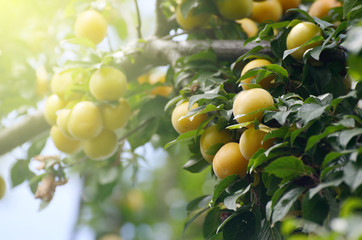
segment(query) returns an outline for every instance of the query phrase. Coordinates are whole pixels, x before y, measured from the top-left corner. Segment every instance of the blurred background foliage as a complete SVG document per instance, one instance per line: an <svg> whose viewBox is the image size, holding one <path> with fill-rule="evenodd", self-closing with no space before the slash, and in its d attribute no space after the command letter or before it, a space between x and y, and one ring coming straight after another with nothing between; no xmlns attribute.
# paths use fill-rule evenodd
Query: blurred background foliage
<svg viewBox="0 0 362 240"><path fill-rule="evenodd" d="M48 71L44 66L47 61L50 66L55 60L53 57L49 58L58 43L56 39L56 30L53 25L60 17L59 9L64 9L67 5L68 1L40 1L36 0L28 1L17 0L11 1L1 1L1 16L0 17L1 25L0 31L1 35L0 44L0 115L1 119L16 108L19 114L25 112L28 107L35 106L44 94L44 89L37 90L37 74L40 81L47 81L49 68Z"/></svg>
<svg viewBox="0 0 362 240"><path fill-rule="evenodd" d="M61 155L63 162L57 170L67 176L73 174L82 176L83 190L79 212L73 213L78 215L78 224L91 226L97 238L109 233L121 234L124 239L178 239L182 236L185 222L190 218L186 210L188 202L199 196L212 194L216 181L209 169L195 175L181 168L189 159L189 150L187 144L178 144L164 152L160 147L178 136L171 126L170 119L170 111L166 111L144 129L133 135L125 143L121 162L115 157L108 159L104 162L84 161L76 161L83 156L67 156ZM55 70L65 64L82 66L79 61L87 60L87 64L96 64L99 59L89 60L93 56L103 57L115 50L122 49L123 43L137 40L135 7L132 0L100 0L96 1L82 0L54 0L50 1L30 0L14 0L8 1L0 0L0 31L1 35L0 42L0 116L2 125L8 125L11 120L40 108L49 92L49 82ZM101 10L110 24L107 37L98 47L97 52L88 47L88 43L74 37L73 26L77 14L90 7ZM155 87L152 83L139 84L136 79L130 79L127 95L133 109L137 109L127 128L132 129L159 112L149 113L149 109L162 109L168 100L160 96L149 94ZM24 160L13 166L12 170L13 186L19 185L26 180L32 180L33 185L41 179L30 174L34 172L40 176L45 173L28 166L34 157L47 149L55 150L51 143L45 141L48 136L44 136L25 146ZM361 79L361 45L356 36L360 36L361 29L360 25L350 35L345 46L352 54L349 61L351 74L356 79ZM217 39L236 39L245 38L245 34L233 25L226 22L224 27L218 27L219 22L212 22L217 31L189 35L190 40L211 36ZM154 26L154 11L149 7L154 5L154 1L144 0L139 2L141 9L143 37L150 36ZM199 217L192 223L185 233L184 239L203 239L202 233L203 217ZM171 16L175 1L164 1L164 10ZM299 227L298 222L290 222L289 229L285 226L283 234L287 235ZM171 74L170 70L165 78L166 84L171 82ZM161 73L166 75L166 68L160 68ZM171 92L170 97L176 96L175 92ZM150 143L143 145L148 141L147 137L151 138ZM145 142L138 141L144 136ZM182 80L182 74L177 76ZM157 131L158 135L151 137Z"/></svg>

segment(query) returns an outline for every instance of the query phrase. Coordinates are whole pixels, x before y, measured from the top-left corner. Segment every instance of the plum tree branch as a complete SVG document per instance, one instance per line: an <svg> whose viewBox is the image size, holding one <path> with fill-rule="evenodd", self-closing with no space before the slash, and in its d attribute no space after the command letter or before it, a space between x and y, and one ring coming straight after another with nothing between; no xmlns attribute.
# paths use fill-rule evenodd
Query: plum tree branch
<svg viewBox="0 0 362 240"><path fill-rule="evenodd" d="M14 148L21 145L39 135L50 128L44 117L42 112L40 111L30 115L29 115L19 121L15 123L11 126L0 131L0 156L10 151Z"/></svg>
<svg viewBox="0 0 362 240"><path fill-rule="evenodd" d="M143 49L139 51L132 51L132 54L120 62L120 66L131 81L148 70L155 67L168 65L175 66L177 59L183 56L187 56L198 52L204 50L212 49L218 58L224 60L234 61L240 56L256 46L256 43L250 43L244 47L244 41L238 40L221 40L205 41L201 40L183 41L164 40L159 38L152 38L145 42L138 42L130 47L136 50ZM25 118L0 132L0 156L30 140L50 128L40 111ZM268 43L261 42L257 44L264 46L263 54L271 54L270 48Z"/></svg>
<svg viewBox="0 0 362 240"><path fill-rule="evenodd" d="M200 51L211 49L213 50L219 59L224 60L235 61L238 57L247 52L256 46L262 46L265 48L259 52L266 54L271 55L270 45L266 42L256 43L250 43L244 46L244 41L240 40L211 40L213 41L200 40L180 41L166 40L158 38L152 38L145 42L135 44L133 49L144 49L135 53L127 59L121 62L120 66L125 72L129 79L132 79L142 74L142 70L146 71L153 67L167 65L174 66L178 57L191 55Z"/></svg>

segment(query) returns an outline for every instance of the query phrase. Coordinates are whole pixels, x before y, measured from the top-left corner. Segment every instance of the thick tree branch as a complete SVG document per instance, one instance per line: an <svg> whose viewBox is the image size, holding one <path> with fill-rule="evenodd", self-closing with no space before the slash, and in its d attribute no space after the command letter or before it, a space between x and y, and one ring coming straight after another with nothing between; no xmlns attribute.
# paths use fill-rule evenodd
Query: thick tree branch
<svg viewBox="0 0 362 240"><path fill-rule="evenodd" d="M257 43L250 43L244 46L244 41L240 40L215 40L211 41L203 40L181 41L165 40L157 38L153 38L144 43L138 43L133 46L134 49L141 49L143 50L133 54L123 61L120 66L125 72L129 79L133 79L150 69L157 66L169 65L174 66L176 61L179 57L193 54L203 50L212 49L218 58L224 60L235 61L240 56L259 44L265 48L259 52L270 55L271 53L269 44L265 42Z"/></svg>
<svg viewBox="0 0 362 240"><path fill-rule="evenodd" d="M10 151L14 148L21 145L26 142L32 140L32 139L50 128L44 117L42 112L40 111L36 113L28 116L18 122L13 124L11 127L4 129L0 130L0 156Z"/></svg>
<svg viewBox="0 0 362 240"><path fill-rule="evenodd" d="M136 51L126 57L119 65L124 71L130 81L152 68L159 66L169 65L174 66L179 57L193 54L203 50L212 49L219 59L225 60L234 61L240 56L256 46L256 44L250 43L244 47L244 42L236 40L222 40L206 41L198 40L177 42L177 41L156 38L143 42L139 42L129 47ZM0 155L4 154L26 142L48 129L50 129L41 112L29 116L19 122L0 132ZM271 54L268 43L258 43L266 48L261 52ZM139 52L135 50L141 49Z"/></svg>

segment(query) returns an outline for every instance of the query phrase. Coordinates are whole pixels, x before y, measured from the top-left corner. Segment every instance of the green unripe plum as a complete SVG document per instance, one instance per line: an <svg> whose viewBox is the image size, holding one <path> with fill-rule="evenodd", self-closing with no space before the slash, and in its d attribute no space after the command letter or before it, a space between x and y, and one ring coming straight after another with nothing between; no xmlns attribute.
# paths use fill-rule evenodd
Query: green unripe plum
<svg viewBox="0 0 362 240"><path fill-rule="evenodd" d="M103 123L105 128L111 130L115 130L124 127L127 123L131 113L131 109L129 104L126 99L121 99L120 98L118 106L114 106L107 104L102 106L101 110L103 119Z"/></svg>
<svg viewBox="0 0 362 240"><path fill-rule="evenodd" d="M69 117L68 124L68 129L70 133L75 139L82 140L88 140L93 138L100 134L103 128L102 116L99 108L93 102L87 101L83 101L76 104L73 108Z"/></svg>
<svg viewBox="0 0 362 240"><path fill-rule="evenodd" d="M94 160L101 160L105 159L109 157L116 151L117 147L117 138L116 134L112 131L110 130L104 129L99 135L94 138L87 141L83 142L83 150L86 155L90 158Z"/></svg>
<svg viewBox="0 0 362 240"><path fill-rule="evenodd" d="M106 35L107 29L107 22L103 15L98 12L94 10L88 10L83 12L77 17L74 28L76 36L86 38L90 40L96 44L102 42Z"/></svg>
<svg viewBox="0 0 362 240"><path fill-rule="evenodd" d="M81 147L81 143L80 141L69 138L63 134L61 130L56 126L52 126L50 133L51 138L53 141L56 148L65 153L70 154L77 152Z"/></svg>
<svg viewBox="0 0 362 240"><path fill-rule="evenodd" d="M180 27L185 30L192 30L203 27L204 26L207 24L211 15L207 13L202 13L194 14L194 9L190 10L190 11L186 17L184 17L181 11L181 5L178 5L176 9L176 20Z"/></svg>
<svg viewBox="0 0 362 240"><path fill-rule="evenodd" d="M61 99L58 95L54 94L50 96L49 96L46 101L45 103L44 112L44 116L48 124L52 125L56 124L57 116L57 112L65 107L66 103L66 102Z"/></svg>
<svg viewBox="0 0 362 240"><path fill-rule="evenodd" d="M82 81L81 77L80 75L76 76L73 76L73 73L70 71L67 71L63 72L55 73L52 78L50 88L51 86L51 91L57 95L64 100L68 101L80 99L83 95L83 94L76 92L68 92L74 84L79 82Z"/></svg>
<svg viewBox="0 0 362 240"><path fill-rule="evenodd" d="M253 2L252 0L215 0L219 13L224 17L231 20L236 20L241 19L247 17L251 14L252 10Z"/></svg>
<svg viewBox="0 0 362 240"><path fill-rule="evenodd" d="M289 33L287 37L287 48L288 50L296 48L302 45L310 40L314 37L317 36L321 36L321 31L317 25L313 23L309 22L302 22L296 25L295 25ZM294 59L300 60L302 59L304 54L308 49L313 48L322 44L322 43L323 42L320 41L309 44L308 44L302 47L296 51L290 54Z"/></svg>
<svg viewBox="0 0 362 240"><path fill-rule="evenodd" d="M91 77L89 81L89 85L90 91L95 98L99 100L105 100L112 101L117 100L122 97L125 92L127 88L127 80L125 75L119 70L115 68L111 67L102 67L102 68L94 72Z"/></svg>
<svg viewBox="0 0 362 240"><path fill-rule="evenodd" d="M73 138L69 131L68 126L69 118L71 113L71 109L65 109L67 108L60 110L58 113L56 124L62 133L66 136L71 139L73 139Z"/></svg>

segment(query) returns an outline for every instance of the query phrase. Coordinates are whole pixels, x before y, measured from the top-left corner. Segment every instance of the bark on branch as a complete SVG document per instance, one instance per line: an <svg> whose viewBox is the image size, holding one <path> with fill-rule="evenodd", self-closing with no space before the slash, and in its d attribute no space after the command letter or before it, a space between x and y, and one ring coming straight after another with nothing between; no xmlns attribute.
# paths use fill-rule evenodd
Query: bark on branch
<svg viewBox="0 0 362 240"><path fill-rule="evenodd" d="M138 48L143 50L135 53L129 58L133 60L125 59L120 66L125 72L130 80L142 74L142 70L145 71L157 66L169 65L174 66L176 61L179 57L193 54L203 50L212 49L219 59L234 61L240 56L256 46L262 46L265 48L260 52L262 53L270 55L271 53L269 44L265 42L257 43L250 43L244 46L244 41L240 40L215 40L211 41L201 40L181 41L165 40L159 38L155 38L147 41L148 42L135 44L134 49Z"/></svg>
<svg viewBox="0 0 362 240"><path fill-rule="evenodd" d="M10 151L14 148L23 144L29 141L35 137L39 135L50 128L44 117L42 112L40 111L28 116L18 122L7 128L0 130L0 156Z"/></svg>
<svg viewBox="0 0 362 240"><path fill-rule="evenodd" d="M174 66L176 61L179 57L193 54L203 50L212 49L219 59L233 61L257 45L250 42L246 47L243 41L233 40L223 40L205 41L201 40L183 41L164 40L159 38L154 38L144 42L135 43L132 47L135 51L121 62L120 66L131 81L141 74L154 67L168 65ZM9 127L0 131L0 156L8 152L14 148L32 139L43 132L49 129L49 126L45 120L42 113L40 112L29 116ZM267 43L257 43L265 47L262 53L271 54L269 47ZM135 50L143 49L139 51Z"/></svg>

